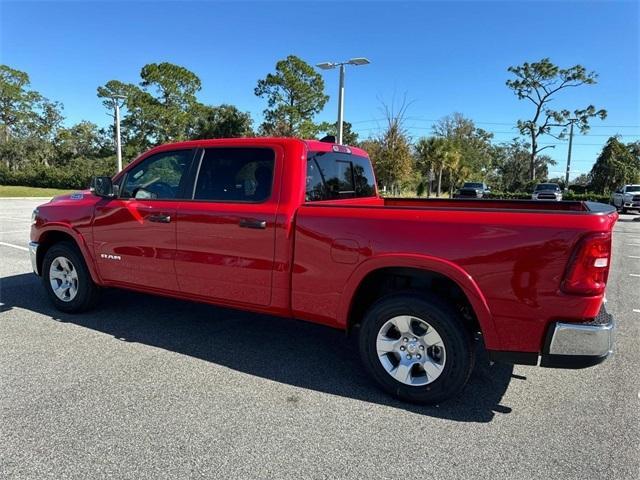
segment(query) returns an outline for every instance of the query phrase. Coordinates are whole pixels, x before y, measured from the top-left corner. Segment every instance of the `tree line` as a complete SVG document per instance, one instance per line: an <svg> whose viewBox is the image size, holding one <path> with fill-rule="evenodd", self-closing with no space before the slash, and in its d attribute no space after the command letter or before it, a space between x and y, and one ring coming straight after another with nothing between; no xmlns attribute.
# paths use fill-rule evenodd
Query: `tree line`
<svg viewBox="0 0 640 480"><path fill-rule="evenodd" d="M521 135L507 143L495 143L491 133L476 126L473 120L455 112L433 124L431 135L413 140L407 132L405 118L411 103L404 100L399 104L381 105L385 121L379 135L360 140L349 122L344 122L344 143L362 147L370 153L381 189L392 194L441 195L454 190L464 181L484 181L497 190L508 192L529 190L535 182L549 180L549 168L557 163L542 151L548 147L540 145L539 137L565 138L571 123L582 133L587 133L592 119L604 119L607 112L592 105L579 108L554 110L549 107L565 89L595 84L598 76L579 65L561 69L548 59L507 68L511 76L505 83L517 98L532 104L531 118L517 120L514 125ZM208 105L197 100L202 87L200 77L184 67L166 62L142 66L139 83L126 83L114 78L97 88L97 95L112 118L114 102L119 102L122 109L122 143L125 163L155 145L191 139L257 136L286 136L316 138L337 133L337 123L319 122L315 119L329 101L322 76L304 60L292 55L275 63L274 71L257 81L254 94L265 101L262 124L256 126L250 113L242 111L232 104ZM0 64L0 183L67 188L84 188L92 175L112 174L115 166L114 123L103 128L86 120L68 127L64 125L63 105L32 90L28 73ZM624 144L615 136L608 140L589 175L577 179L593 191L605 193L622 183L640 180L640 143Z"/></svg>

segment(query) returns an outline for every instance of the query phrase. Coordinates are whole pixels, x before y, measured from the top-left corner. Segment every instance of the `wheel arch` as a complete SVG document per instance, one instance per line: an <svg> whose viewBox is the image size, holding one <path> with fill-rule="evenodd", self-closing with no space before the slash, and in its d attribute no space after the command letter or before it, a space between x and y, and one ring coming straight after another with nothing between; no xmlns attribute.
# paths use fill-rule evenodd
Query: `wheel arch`
<svg viewBox="0 0 640 480"><path fill-rule="evenodd" d="M86 264L92 279L97 284L101 283L97 272L93 258L85 241L81 234L64 225L51 225L41 230L37 239L38 244L38 248L36 260L38 271L42 276L42 265L47 251L54 245L63 241L67 241L74 244L80 252Z"/></svg>
<svg viewBox="0 0 640 480"><path fill-rule="evenodd" d="M443 259L421 255L406 255L391 254L374 257L360 264L347 281L341 297L338 319L339 324L349 329L359 322L366 309L375 299L368 299L365 291L372 283L377 284L379 279L388 275L414 276L423 279L436 279L439 285L450 286L452 290L459 290L473 313L474 319L469 320L471 328L475 323L482 334L487 348L496 348L499 344L499 340L492 316L485 298L475 281L465 270L453 263Z"/></svg>

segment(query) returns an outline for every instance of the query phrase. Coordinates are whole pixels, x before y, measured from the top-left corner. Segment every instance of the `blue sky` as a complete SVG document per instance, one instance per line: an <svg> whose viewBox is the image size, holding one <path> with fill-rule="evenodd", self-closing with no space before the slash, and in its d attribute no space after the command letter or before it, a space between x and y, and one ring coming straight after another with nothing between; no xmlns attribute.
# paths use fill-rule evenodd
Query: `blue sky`
<svg viewBox="0 0 640 480"><path fill-rule="evenodd" d="M525 118L531 111L530 105L519 100L505 87L508 66L547 57L563 67L579 63L599 73L599 84L564 92L553 107L577 108L592 103L609 111L606 121L594 121L590 134L574 138L573 175L588 171L609 134L622 134L624 142L640 139L639 2L606 1L528 2L314 2L96 2L13 2L1 1L1 62L30 73L33 88L62 103L68 125L84 119L106 126L108 117L96 95L96 87L111 79L137 83L140 69L146 63L167 61L183 65L198 74L204 84L198 99L210 104L231 103L248 112L259 122L266 103L252 94L257 81L273 70L275 62L293 52L310 63L367 56L371 65L348 69L346 78L345 119L353 123L361 138L376 134L382 126L380 104L407 97L410 102L407 125L413 138L429 134L432 120L457 111L475 120L479 126L495 133L496 141L508 141L518 133L512 128L518 118ZM337 70L323 73L331 99L318 119L334 121L336 113ZM558 144L547 152L560 162L552 174L565 168L567 145L550 137L541 141Z"/></svg>

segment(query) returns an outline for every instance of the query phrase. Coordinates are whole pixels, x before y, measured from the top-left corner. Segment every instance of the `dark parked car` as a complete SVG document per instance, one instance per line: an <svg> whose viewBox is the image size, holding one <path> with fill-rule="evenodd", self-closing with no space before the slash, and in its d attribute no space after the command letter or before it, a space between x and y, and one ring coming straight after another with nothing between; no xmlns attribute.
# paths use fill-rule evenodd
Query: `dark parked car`
<svg viewBox="0 0 640 480"><path fill-rule="evenodd" d="M488 197L490 193L490 189L485 183L481 182L465 182L463 185L454 196L454 198L479 198Z"/></svg>

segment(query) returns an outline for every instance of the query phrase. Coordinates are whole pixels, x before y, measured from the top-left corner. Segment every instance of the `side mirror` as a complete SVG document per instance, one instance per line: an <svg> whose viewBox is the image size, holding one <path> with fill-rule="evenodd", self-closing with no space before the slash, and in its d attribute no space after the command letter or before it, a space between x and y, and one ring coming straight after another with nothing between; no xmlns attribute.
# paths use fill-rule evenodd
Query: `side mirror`
<svg viewBox="0 0 640 480"><path fill-rule="evenodd" d="M100 197L110 198L114 196L114 188L111 177L105 176L97 176L99 177L94 177L91 183L91 191L96 195Z"/></svg>

